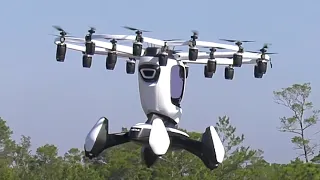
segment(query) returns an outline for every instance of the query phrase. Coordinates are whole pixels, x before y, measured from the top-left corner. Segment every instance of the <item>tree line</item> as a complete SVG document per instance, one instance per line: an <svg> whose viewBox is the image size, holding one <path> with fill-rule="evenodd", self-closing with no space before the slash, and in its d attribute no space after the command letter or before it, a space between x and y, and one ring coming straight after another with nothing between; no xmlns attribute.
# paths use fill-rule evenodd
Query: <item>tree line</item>
<svg viewBox="0 0 320 180"><path fill-rule="evenodd" d="M31 138L23 135L18 143L11 138L13 132L4 120L0 118L0 180L87 180L91 179L98 180L136 180L140 179L147 180L175 179L198 180L216 180L214 179L224 180L320 180L320 155L317 142L310 139L317 139L317 132L310 132L317 123L319 119L318 115L320 111L313 107L312 102L308 100L311 93L311 86L309 82L303 84L293 84L292 86L273 92L275 103L285 107L291 111L291 116L278 118L280 126L279 131L292 134L291 142L295 145L295 150L299 152L299 156L293 159L290 163L284 164L268 163L263 156L263 150L259 149L254 149L249 146L244 146L245 135L238 132L236 128L232 124L230 118L226 116L219 117L215 127L224 145L226 152L226 156L224 162L216 169L212 171L208 170L203 164L200 159L186 151L170 151L151 168L147 168L142 162L140 156L141 146L132 143L128 143L120 146L113 147L105 151L97 158L90 160L84 157L84 152L76 148L72 148L62 156L58 156L58 147L51 144L46 144L37 148L35 153L31 153ZM192 139L200 139L202 134L198 132L187 132ZM308 137L307 134L314 134L315 137ZM125 131L126 127L121 129Z"/></svg>

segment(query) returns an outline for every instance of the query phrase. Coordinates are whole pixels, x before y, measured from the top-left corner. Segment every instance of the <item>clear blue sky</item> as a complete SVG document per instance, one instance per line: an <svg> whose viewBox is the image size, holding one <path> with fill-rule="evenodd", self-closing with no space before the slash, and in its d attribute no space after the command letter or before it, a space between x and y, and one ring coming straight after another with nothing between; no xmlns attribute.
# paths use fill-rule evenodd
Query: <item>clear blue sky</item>
<svg viewBox="0 0 320 180"><path fill-rule="evenodd" d="M47 34L56 33L51 26L58 24L75 35L84 36L89 26L95 26L99 33L108 33L121 34L130 32L120 27L126 25L152 30L148 36L158 38L189 38L191 29L200 30L200 40L216 41L220 38L231 38L255 40L259 43L249 44L245 47L251 50L259 49L265 41L273 44L271 51L281 53L273 57L274 68L268 71L266 76L261 80L253 78L253 66L246 66L236 70L234 81L225 81L223 75L223 67L218 68L216 76L212 79L204 79L203 74L203 66L192 66L189 77L183 105L183 117L180 126L189 130L202 131L209 125L215 125L218 116L229 115L233 124L237 126L239 133L244 133L246 137L246 144L250 144L253 148L260 148L264 150L266 159L273 162L286 162L295 157L296 152L291 149L290 136L276 131L279 124L278 117L289 114L286 109L274 104L272 91L296 83L311 82L313 89L312 101L320 108L319 99L320 85L318 72L320 59L316 55L319 51L320 14L319 12L320 2L315 0L303 1L256 1L252 0L242 1L213 1L199 0L194 2L165 0L161 1L104 1L100 0L84 1L65 1L59 0L53 1L33 0L33 1L3 1L0 16L2 24L0 29L2 41L0 48L2 56L0 63L0 114L8 123L14 131L16 140L23 134L31 136L34 148L49 142L58 145L62 153L73 147L82 148L87 133L100 116L109 117L112 132L117 132L123 126L129 127L136 123L145 121L145 117L140 105L136 75L126 75L124 61L120 61L114 71L105 71L105 57L95 57L92 69L83 69L81 63L81 53L68 51L66 63L57 63L55 59L56 47L53 43L53 37Z"/></svg>

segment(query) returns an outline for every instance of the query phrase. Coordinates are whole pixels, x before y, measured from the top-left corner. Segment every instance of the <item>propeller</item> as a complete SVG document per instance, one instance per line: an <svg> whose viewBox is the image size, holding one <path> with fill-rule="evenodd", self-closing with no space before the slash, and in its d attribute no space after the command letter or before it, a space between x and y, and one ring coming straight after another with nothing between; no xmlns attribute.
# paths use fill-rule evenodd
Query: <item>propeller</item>
<svg viewBox="0 0 320 180"><path fill-rule="evenodd" d="M58 31L60 31L60 35L63 36L67 36L65 35L70 34L68 33L62 28L60 26L54 25L53 28L54 28Z"/></svg>
<svg viewBox="0 0 320 180"><path fill-rule="evenodd" d="M246 52L256 53L260 53L261 55L261 59L264 60L265 60L265 56L266 54L270 55L273 54L277 54L279 53L267 52L267 50L271 44L269 43L265 43L261 49L257 51L248 51ZM270 63L270 67L272 68L273 66L271 60L271 58L269 59Z"/></svg>
<svg viewBox="0 0 320 180"><path fill-rule="evenodd" d="M142 34L144 32L152 32L150 31L144 30L131 27L127 26L123 26L123 28L133 31L135 31L136 35L136 37L135 41L138 42L143 43L143 39Z"/></svg>
<svg viewBox="0 0 320 180"><path fill-rule="evenodd" d="M88 31L88 33L85 37L86 42L90 42L92 39L92 35L96 32L96 28L92 27L88 27L90 28Z"/></svg>
<svg viewBox="0 0 320 180"><path fill-rule="evenodd" d="M262 48L268 49L269 47L270 46L273 44L269 43L264 43L263 47Z"/></svg>
<svg viewBox="0 0 320 180"><path fill-rule="evenodd" d="M191 40L194 41L196 41L198 39L199 33L197 30L192 30L193 35L191 36Z"/></svg>
<svg viewBox="0 0 320 180"><path fill-rule="evenodd" d="M184 41L181 39L165 39L162 41L169 42L180 41Z"/></svg>
<svg viewBox="0 0 320 180"><path fill-rule="evenodd" d="M90 29L88 31L89 34L91 35L95 33L96 32L96 28L94 27L89 27Z"/></svg>
<svg viewBox="0 0 320 180"><path fill-rule="evenodd" d="M202 47L205 48L209 48L210 54L209 55L209 59L215 59L214 54L217 50L218 49L224 49L220 47Z"/></svg>
<svg viewBox="0 0 320 180"><path fill-rule="evenodd" d="M52 27L58 31L60 31L60 36L58 35L53 35L59 37L60 37L60 41L62 44L65 40L65 37L70 37L72 36L67 36L68 33L62 28L59 26L55 25Z"/></svg>
<svg viewBox="0 0 320 180"><path fill-rule="evenodd" d="M123 26L123 28L133 31L136 31L137 35L138 33L138 32L142 34L142 32L151 32L151 31L139 29L132 27L127 26Z"/></svg>
<svg viewBox="0 0 320 180"><path fill-rule="evenodd" d="M195 47L196 45L196 40L198 39L199 33L197 30L192 30L193 35L189 38L191 38L189 42L189 47Z"/></svg>
<svg viewBox="0 0 320 180"><path fill-rule="evenodd" d="M165 39L161 41L164 41L164 44L161 48L161 52L168 52L169 51L169 47L168 42L178 42L183 40L180 39Z"/></svg>
<svg viewBox="0 0 320 180"><path fill-rule="evenodd" d="M116 51L117 47L116 49L117 45L116 42L117 44L117 40L115 39L111 39L110 42L112 43L112 47L111 51Z"/></svg>
<svg viewBox="0 0 320 180"><path fill-rule="evenodd" d="M256 41L248 40L243 40L229 39L220 39L218 40L229 42L233 42L237 45L239 46L243 44L241 43L245 43L254 42Z"/></svg>
<svg viewBox="0 0 320 180"><path fill-rule="evenodd" d="M243 43L255 42L256 41L248 40L243 40L229 39L220 39L221 41L234 42L236 46L237 45L239 48L238 53L243 53L244 52L244 48L242 46Z"/></svg>

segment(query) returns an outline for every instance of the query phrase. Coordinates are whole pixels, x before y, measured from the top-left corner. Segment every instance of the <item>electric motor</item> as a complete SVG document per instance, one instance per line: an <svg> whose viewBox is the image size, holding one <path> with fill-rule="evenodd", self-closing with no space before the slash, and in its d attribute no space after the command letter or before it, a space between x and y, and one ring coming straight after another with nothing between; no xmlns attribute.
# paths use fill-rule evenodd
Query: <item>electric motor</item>
<svg viewBox="0 0 320 180"><path fill-rule="evenodd" d="M242 65L242 59L243 59L242 55L236 54L234 54L233 57L233 66L236 67L241 67Z"/></svg>
<svg viewBox="0 0 320 180"><path fill-rule="evenodd" d="M87 55L83 55L82 62L83 67L86 68L90 68L92 64L92 57Z"/></svg>
<svg viewBox="0 0 320 180"><path fill-rule="evenodd" d="M205 78L212 78L214 73L213 72L209 72L208 69L207 65L205 65L204 68L204 74Z"/></svg>
<svg viewBox="0 0 320 180"><path fill-rule="evenodd" d="M135 62L127 62L126 65L126 73L129 74L134 74L135 72Z"/></svg>
<svg viewBox="0 0 320 180"><path fill-rule="evenodd" d="M133 46L133 56L141 56L142 50L142 44L140 43L134 43Z"/></svg>
<svg viewBox="0 0 320 180"><path fill-rule="evenodd" d="M216 61L212 60L208 60L207 63L207 71L210 72L215 73L216 71L216 65L217 67Z"/></svg>
<svg viewBox="0 0 320 180"><path fill-rule="evenodd" d="M234 76L234 68L228 66L226 67L225 68L225 79L230 80L232 80Z"/></svg>
<svg viewBox="0 0 320 180"><path fill-rule="evenodd" d="M106 60L106 69L111 70L113 70L115 67L117 60L117 54L114 52L109 52L107 57Z"/></svg>
<svg viewBox="0 0 320 180"><path fill-rule="evenodd" d="M198 58L198 49L196 48L189 48L189 56L188 56L190 61L196 61Z"/></svg>
<svg viewBox="0 0 320 180"><path fill-rule="evenodd" d="M255 65L254 68L254 77L257 78L262 78L263 77L263 73L260 72L259 69L258 65Z"/></svg>
<svg viewBox="0 0 320 180"><path fill-rule="evenodd" d="M90 55L94 55L95 53L95 43L90 41L85 43L86 49L86 54Z"/></svg>
<svg viewBox="0 0 320 180"><path fill-rule="evenodd" d="M258 71L263 74L265 74L267 69L267 62L264 62L260 60L260 62L259 60L257 64L258 68Z"/></svg>
<svg viewBox="0 0 320 180"><path fill-rule="evenodd" d="M60 42L57 46L56 55L56 60L59 62L64 62L65 58L66 51L67 49L66 44L62 44Z"/></svg>
<svg viewBox="0 0 320 180"><path fill-rule="evenodd" d="M159 65L162 66L166 66L167 64L168 59L168 55L162 54L160 54L158 58L159 58Z"/></svg>

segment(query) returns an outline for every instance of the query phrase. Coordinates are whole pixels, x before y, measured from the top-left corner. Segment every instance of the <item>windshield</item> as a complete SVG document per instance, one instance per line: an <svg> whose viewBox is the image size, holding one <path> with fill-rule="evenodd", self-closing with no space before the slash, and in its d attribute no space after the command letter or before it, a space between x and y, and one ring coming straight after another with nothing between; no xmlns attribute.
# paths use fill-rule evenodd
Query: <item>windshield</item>
<svg viewBox="0 0 320 180"><path fill-rule="evenodd" d="M179 65L176 65L172 67L171 72L171 83L170 81L171 87L171 95L172 103L179 107L180 107L180 102L182 98L184 89L184 80L181 75L181 68L184 68Z"/></svg>
<svg viewBox="0 0 320 180"><path fill-rule="evenodd" d="M149 56L154 57L158 54L160 53L160 48L156 47L150 47L146 48L144 55L145 56Z"/></svg>

